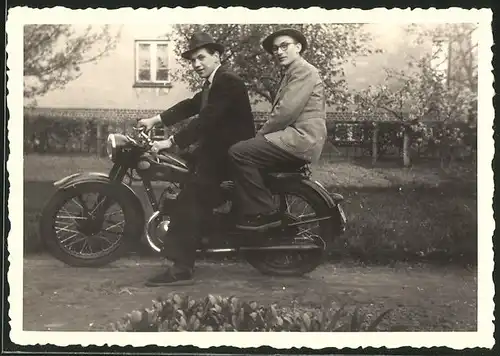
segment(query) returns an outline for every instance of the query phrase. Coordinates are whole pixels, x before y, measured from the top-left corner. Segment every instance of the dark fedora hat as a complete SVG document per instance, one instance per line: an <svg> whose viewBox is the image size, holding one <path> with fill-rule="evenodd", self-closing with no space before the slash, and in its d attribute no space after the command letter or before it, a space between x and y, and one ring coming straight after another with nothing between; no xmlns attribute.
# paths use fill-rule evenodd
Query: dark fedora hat
<svg viewBox="0 0 500 356"><path fill-rule="evenodd" d="M191 53L196 50L204 47L208 48L212 48L222 53L224 51L224 47L220 44L215 42L210 34L203 32L198 32L193 34L189 41L188 45L188 49L180 55L185 59L189 59Z"/></svg>
<svg viewBox="0 0 500 356"><path fill-rule="evenodd" d="M304 35L299 31L295 29L291 28L283 28L273 33L266 37L262 43L263 48L269 53L273 54L272 53L273 42L276 37L283 36L289 36L293 38L302 45L301 53L307 49L307 41Z"/></svg>

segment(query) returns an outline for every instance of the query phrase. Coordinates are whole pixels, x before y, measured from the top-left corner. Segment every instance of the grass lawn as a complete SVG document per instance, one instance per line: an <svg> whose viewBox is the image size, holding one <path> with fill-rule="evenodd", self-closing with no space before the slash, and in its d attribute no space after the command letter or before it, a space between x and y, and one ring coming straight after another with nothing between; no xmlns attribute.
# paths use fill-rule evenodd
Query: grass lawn
<svg viewBox="0 0 500 356"><path fill-rule="evenodd" d="M475 175L473 171L462 169L444 171L427 164L408 169L391 166L374 168L362 162L356 163L340 160L336 162L323 160L313 167L313 177L333 191L343 194L346 199L344 206L349 223L346 233L336 243L338 257L349 257L374 262L386 262L393 259L420 259L424 257L447 260L451 259L475 262L477 234L477 205ZM26 252L36 251L38 247L38 220L42 207L54 191L52 182L72 173L88 171L108 172L111 167L110 160L91 157L27 155L24 159L24 224ZM142 187L138 185L135 189L148 209L146 198Z"/></svg>

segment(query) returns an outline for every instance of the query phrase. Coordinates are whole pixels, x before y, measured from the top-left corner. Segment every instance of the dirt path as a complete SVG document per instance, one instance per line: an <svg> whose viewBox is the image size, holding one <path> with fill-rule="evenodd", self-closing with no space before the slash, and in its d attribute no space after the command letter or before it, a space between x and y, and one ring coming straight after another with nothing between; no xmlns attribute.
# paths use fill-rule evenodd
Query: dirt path
<svg viewBox="0 0 500 356"><path fill-rule="evenodd" d="M38 257L24 260L24 330L67 330L78 331L95 330L109 322L116 320L136 308L149 307L156 296L165 296L171 292L186 293L200 299L208 294L231 296L235 295L247 300L256 300L264 304L276 302L283 306L295 299L303 305L314 306L326 301L339 305L358 306L376 314L388 308L396 308L394 316L398 323L405 323L410 330L453 330L457 331L476 330L477 320L477 282L475 272L454 268L414 267L406 265L394 268L328 265L322 266L305 278L281 279L262 276L248 265L243 263L198 263L194 286L170 288L149 288L142 286L146 278L162 269L161 260L122 260L106 268L94 269L81 269L68 267L48 257Z"/></svg>

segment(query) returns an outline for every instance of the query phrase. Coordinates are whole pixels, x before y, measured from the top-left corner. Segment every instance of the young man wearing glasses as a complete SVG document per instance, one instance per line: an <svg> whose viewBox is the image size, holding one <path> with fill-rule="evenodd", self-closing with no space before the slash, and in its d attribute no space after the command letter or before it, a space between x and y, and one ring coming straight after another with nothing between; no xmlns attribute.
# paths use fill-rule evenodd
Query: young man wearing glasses
<svg viewBox="0 0 500 356"><path fill-rule="evenodd" d="M229 150L234 176L239 209L242 214L237 226L239 229L255 231L279 226L282 219L273 203L271 192L265 186L261 174L261 170L278 170L282 167L297 167L318 160L327 137L324 85L317 68L305 60L301 55L307 48L307 41L302 33L294 29L286 28L269 35L262 43L263 48L274 57L285 72L273 102L269 118L257 133L256 137L235 144Z"/></svg>

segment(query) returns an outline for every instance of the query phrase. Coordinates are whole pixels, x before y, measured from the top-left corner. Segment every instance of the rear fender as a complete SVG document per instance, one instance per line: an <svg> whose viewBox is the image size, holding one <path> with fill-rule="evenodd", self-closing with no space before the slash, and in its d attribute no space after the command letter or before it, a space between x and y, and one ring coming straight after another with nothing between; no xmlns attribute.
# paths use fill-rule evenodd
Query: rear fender
<svg viewBox="0 0 500 356"><path fill-rule="evenodd" d="M328 192L326 188L322 184L317 181L313 181L306 179L301 182L308 186L323 198L328 204L331 210L333 215L340 227L340 232L344 232L346 228L347 223L347 219L344 211L340 203L344 201L344 198L341 194Z"/></svg>
<svg viewBox="0 0 500 356"><path fill-rule="evenodd" d="M141 228L144 228L145 224L145 212L141 201L132 188L122 182L111 181L108 175L100 172L86 172L82 173L77 173L63 178L53 183L55 187L60 190L66 190L76 186L76 185L88 183L96 183L111 184L121 191L121 192L130 202L132 206L136 209L137 217L141 219L140 224Z"/></svg>
<svg viewBox="0 0 500 356"><path fill-rule="evenodd" d="M286 184L291 181L307 186L312 192L320 197L327 205L330 209L333 217L340 227L340 232L345 231L347 220L342 207L340 204L344 199L343 195L336 193L331 193L319 182L302 177L296 174L292 174L288 175L284 175L280 177L274 176L272 180L267 181L271 183L271 187L278 190Z"/></svg>
<svg viewBox="0 0 500 356"><path fill-rule="evenodd" d="M311 189L318 195L327 203L330 208L335 208L337 204L344 200L343 196L339 194L335 193L329 193L323 185L317 181L311 180L299 173L280 173L278 174L270 174L265 177L265 183L272 189L278 190L282 187L288 183L293 183L306 185Z"/></svg>

